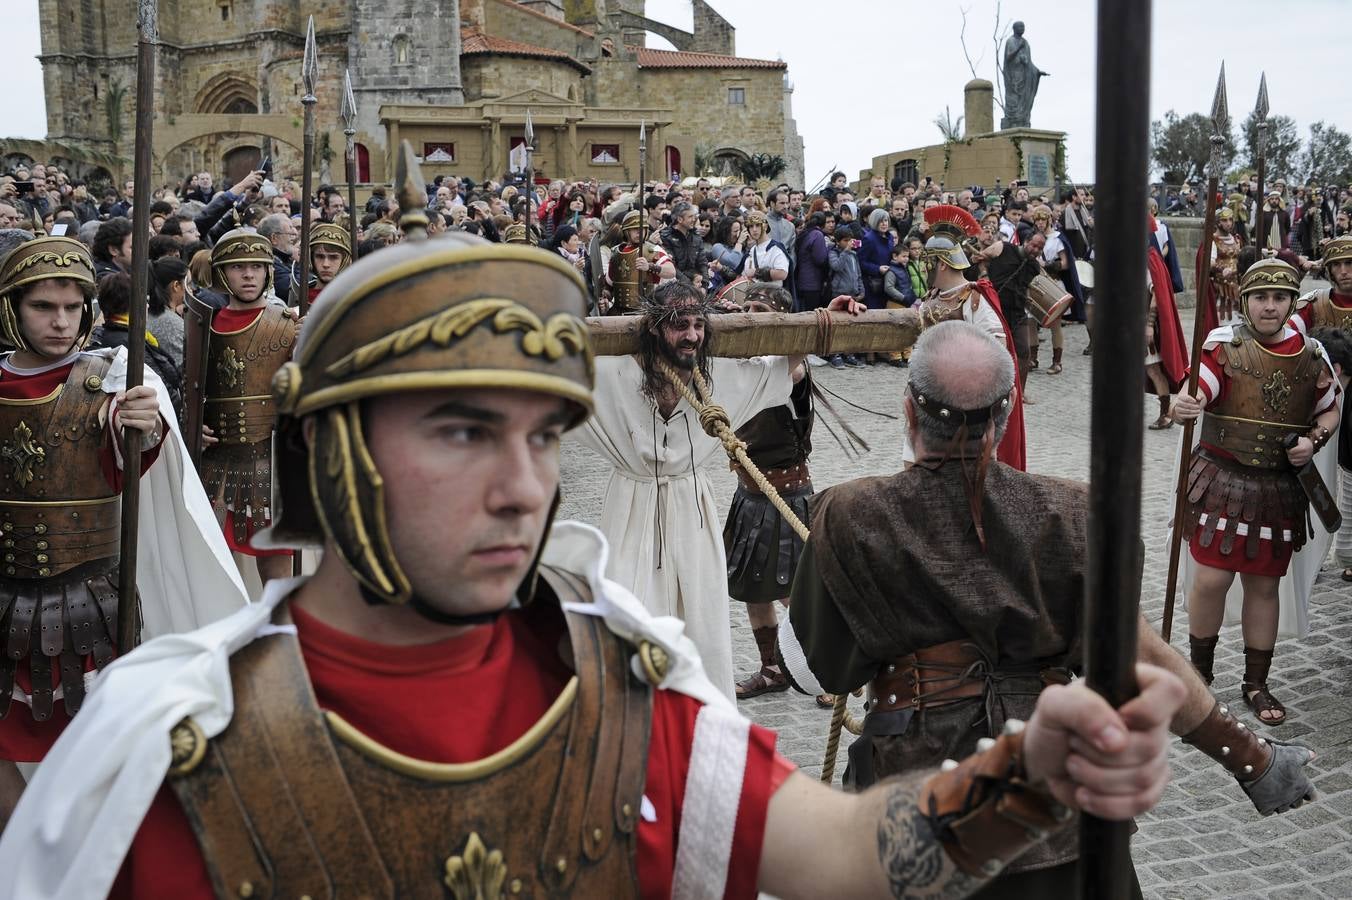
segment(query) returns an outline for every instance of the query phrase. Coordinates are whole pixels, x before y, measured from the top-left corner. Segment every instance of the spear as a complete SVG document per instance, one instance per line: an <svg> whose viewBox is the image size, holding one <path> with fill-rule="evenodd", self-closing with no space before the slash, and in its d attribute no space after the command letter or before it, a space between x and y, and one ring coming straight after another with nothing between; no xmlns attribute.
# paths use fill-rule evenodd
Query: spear
<svg viewBox="0 0 1352 900"><path fill-rule="evenodd" d="M155 48L158 42L157 0L138 0L138 29L135 127L132 270L132 290L128 316L127 367L124 390L128 391L143 384L147 306L149 218L151 199L151 181ZM118 653L124 654L134 649L140 641L140 609L136 586L139 513L139 481L142 453L142 432L129 427L122 432L123 481L121 491L121 531L118 615Z"/></svg>
<svg viewBox="0 0 1352 900"><path fill-rule="evenodd" d="M358 225L355 210L356 155L354 138L356 133L355 122L357 113L354 95L349 71L345 70L343 96L340 109L340 115L345 124L344 131L346 138L345 161L348 199L347 204L349 219L350 241L350 258L354 263L358 256Z"/></svg>
<svg viewBox="0 0 1352 900"><path fill-rule="evenodd" d="M1122 415L1122 410L1138 410L1144 374L1146 303L1146 226L1149 125L1151 0L1098 0L1096 151L1099 169L1095 283L1103 297L1096 299L1096 333L1106 342L1093 354L1088 550L1083 641L1087 682L1116 709L1138 692L1134 671L1141 574L1140 523L1144 425L1141 414ZM1080 826L1078 883L1081 897L1102 900L1127 897L1130 881L1129 824L1083 815Z"/></svg>
<svg viewBox="0 0 1352 900"><path fill-rule="evenodd" d="M1269 105L1265 71L1260 75L1260 85L1255 110L1255 123L1257 156L1256 173L1257 188L1255 225L1256 233L1256 248L1260 258L1266 246L1267 236L1266 230L1263 226L1263 212L1266 206L1265 191L1265 152L1266 136L1269 125L1268 121ZM1274 211L1274 222L1276 219L1276 211Z"/></svg>
<svg viewBox="0 0 1352 900"><path fill-rule="evenodd" d="M1166 644L1170 640L1179 565L1194 422L1189 420L1184 426L1178 473L1162 629L1162 635ZM1219 180L1222 167L1221 156L1230 127L1226 89L1224 63L1222 64L1211 110L1211 150L1207 167L1208 181L1205 221L1202 237L1204 248L1215 231ZM1194 321L1189 373L1186 390L1188 396L1194 396L1198 388L1201 354L1205 337L1200 314L1200 303L1205 301L1205 279L1209 277L1210 253L1204 249L1198 256L1196 268L1196 289L1199 301L1198 314Z"/></svg>
<svg viewBox="0 0 1352 900"><path fill-rule="evenodd" d="M307 29L302 70L304 94L302 102L304 108L302 209L299 270L299 308L301 316L306 315L309 307L310 243L313 179L312 164L315 135L315 116L314 107L317 102L315 91L317 76L317 51L313 16L310 16ZM355 217L355 210L349 209L349 217Z"/></svg>
<svg viewBox="0 0 1352 900"><path fill-rule="evenodd" d="M638 209L641 215L640 254L642 253L642 244L647 236L647 224L648 218L645 206L646 194L646 180L645 176L647 151L646 122L641 121L638 148L639 152L638 193Z"/></svg>
<svg viewBox="0 0 1352 900"><path fill-rule="evenodd" d="M526 110L524 135L525 165L525 188L527 208L526 213L526 238L528 244L534 245L535 241L531 213L534 189L534 181L532 161L532 154L534 147L534 131L530 108Z"/></svg>

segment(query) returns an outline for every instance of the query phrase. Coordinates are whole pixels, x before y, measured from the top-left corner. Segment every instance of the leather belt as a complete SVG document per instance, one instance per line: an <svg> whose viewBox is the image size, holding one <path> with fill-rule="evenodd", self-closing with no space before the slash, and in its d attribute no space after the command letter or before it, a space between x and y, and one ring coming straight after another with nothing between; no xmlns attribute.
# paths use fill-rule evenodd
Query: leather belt
<svg viewBox="0 0 1352 900"><path fill-rule="evenodd" d="M922 649L886 664L869 684L867 708L871 714L906 709L922 709L940 707L986 695L988 690L997 691L1000 682L1015 679L1025 680L1040 679L1035 694L1049 684L1064 684L1070 681L1070 671L1057 667L1042 667L1019 671L996 671L975 643L965 640L957 640Z"/></svg>
<svg viewBox="0 0 1352 900"><path fill-rule="evenodd" d="M810 475L807 462L803 461L794 466L780 469L763 469L762 473L777 492L795 491L810 486ZM750 492L759 494L763 492L748 473L741 466L733 465L741 486Z"/></svg>

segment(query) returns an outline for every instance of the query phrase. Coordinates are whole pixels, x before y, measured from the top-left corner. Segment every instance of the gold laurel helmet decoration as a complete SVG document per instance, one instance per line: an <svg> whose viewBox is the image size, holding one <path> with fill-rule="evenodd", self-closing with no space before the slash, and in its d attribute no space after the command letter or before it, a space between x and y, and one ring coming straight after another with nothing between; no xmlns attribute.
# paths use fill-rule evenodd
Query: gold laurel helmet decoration
<svg viewBox="0 0 1352 900"><path fill-rule="evenodd" d="M1342 235L1331 240L1325 245L1322 255L1322 262L1326 265L1334 261L1352 259L1352 235Z"/></svg>
<svg viewBox="0 0 1352 900"><path fill-rule="evenodd" d="M274 256L271 242L254 231L240 228L229 231L214 245L211 252L212 288L233 294L223 270L226 266L238 263L262 263L265 267L264 294L272 286L274 273Z"/></svg>

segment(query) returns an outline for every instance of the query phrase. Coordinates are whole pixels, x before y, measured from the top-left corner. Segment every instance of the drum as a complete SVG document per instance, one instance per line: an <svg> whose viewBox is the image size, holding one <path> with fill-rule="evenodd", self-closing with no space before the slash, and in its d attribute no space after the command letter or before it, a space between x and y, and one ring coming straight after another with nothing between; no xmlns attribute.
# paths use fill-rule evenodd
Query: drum
<svg viewBox="0 0 1352 900"><path fill-rule="evenodd" d="M1073 297L1058 280L1041 273L1033 279L1027 291L1027 298L1030 313L1036 317L1042 327L1049 327L1061 317L1073 301Z"/></svg>
<svg viewBox="0 0 1352 900"><path fill-rule="evenodd" d="M761 289L775 289L782 288L784 284L777 282L764 282L756 281L747 276L740 276L720 290L715 299L719 301L728 300L744 307L751 292Z"/></svg>

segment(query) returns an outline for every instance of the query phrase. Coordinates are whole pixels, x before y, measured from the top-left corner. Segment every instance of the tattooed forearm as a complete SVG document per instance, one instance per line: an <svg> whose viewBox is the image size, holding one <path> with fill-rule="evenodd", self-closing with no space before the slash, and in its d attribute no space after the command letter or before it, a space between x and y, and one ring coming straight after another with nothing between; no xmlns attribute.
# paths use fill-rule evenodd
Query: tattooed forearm
<svg viewBox="0 0 1352 900"><path fill-rule="evenodd" d="M928 898L932 900L951 900L967 896L976 890L983 882L961 871L944 850L919 806L922 779L912 778L882 785L878 789L887 792L883 813L878 825L877 840L879 861L890 886L893 896L897 898Z"/></svg>

